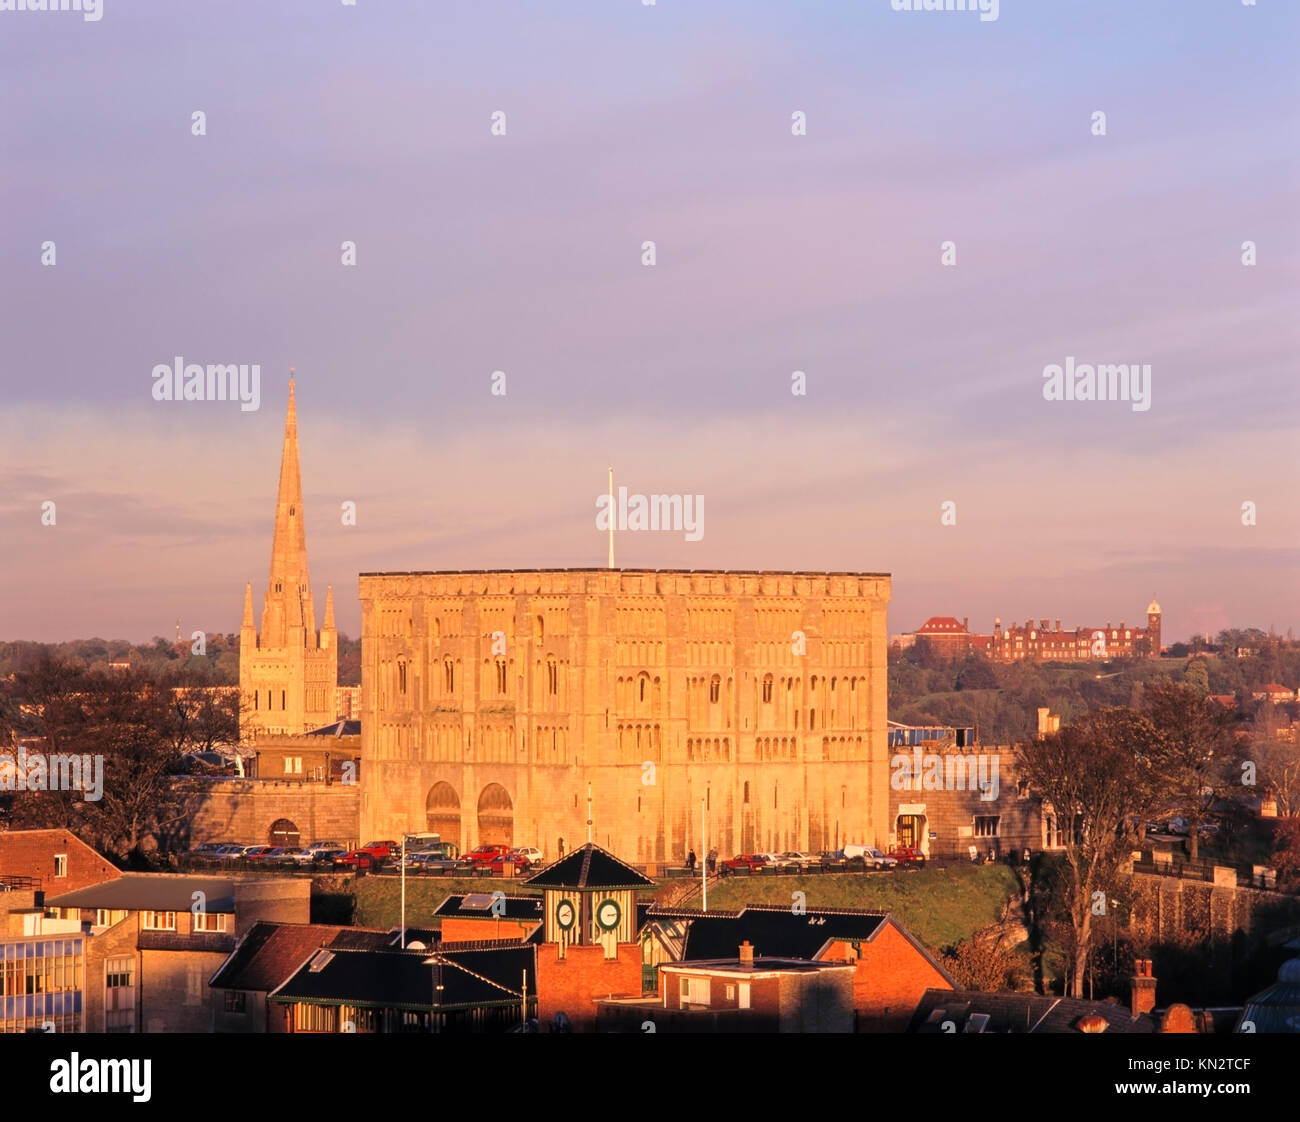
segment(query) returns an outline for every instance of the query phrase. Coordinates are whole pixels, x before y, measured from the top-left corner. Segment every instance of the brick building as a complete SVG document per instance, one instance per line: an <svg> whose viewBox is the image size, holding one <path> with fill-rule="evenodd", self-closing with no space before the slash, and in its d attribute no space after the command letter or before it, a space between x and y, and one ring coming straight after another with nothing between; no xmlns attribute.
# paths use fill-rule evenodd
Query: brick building
<svg viewBox="0 0 1300 1122"><path fill-rule="evenodd" d="M44 889L47 894L68 892L118 878L123 874L106 858L66 829L37 829L0 832L0 877L28 877L36 882L33 887Z"/></svg>
<svg viewBox="0 0 1300 1122"><path fill-rule="evenodd" d="M127 873L115 879L49 898L49 907L78 912L83 929L88 927L85 950L85 1032L211 1032L213 1025L207 982L234 949L237 938L258 921L306 922L310 917L310 882L293 879L246 879Z"/></svg>

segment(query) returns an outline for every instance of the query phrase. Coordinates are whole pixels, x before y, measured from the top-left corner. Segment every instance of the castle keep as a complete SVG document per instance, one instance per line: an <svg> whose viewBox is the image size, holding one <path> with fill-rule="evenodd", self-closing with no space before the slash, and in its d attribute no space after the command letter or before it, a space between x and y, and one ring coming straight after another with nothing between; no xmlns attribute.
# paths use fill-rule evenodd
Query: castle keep
<svg viewBox="0 0 1300 1122"><path fill-rule="evenodd" d="M485 843L535 845L551 859L588 841L588 786L592 801L592 840L632 861L680 861L687 851L828 850L850 841L886 845L889 839L889 776L886 740L886 616L891 579L884 573L574 570L362 574L362 834L381 838L427 828L466 848Z"/></svg>

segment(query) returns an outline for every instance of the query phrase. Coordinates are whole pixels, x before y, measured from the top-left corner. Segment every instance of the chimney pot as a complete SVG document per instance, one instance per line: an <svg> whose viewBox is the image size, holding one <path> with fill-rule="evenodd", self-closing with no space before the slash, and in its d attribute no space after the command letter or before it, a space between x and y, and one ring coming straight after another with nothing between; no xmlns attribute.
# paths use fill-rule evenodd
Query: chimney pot
<svg viewBox="0 0 1300 1122"><path fill-rule="evenodd" d="M754 965L754 949L747 939L739 946L739 962L742 968L752 969Z"/></svg>

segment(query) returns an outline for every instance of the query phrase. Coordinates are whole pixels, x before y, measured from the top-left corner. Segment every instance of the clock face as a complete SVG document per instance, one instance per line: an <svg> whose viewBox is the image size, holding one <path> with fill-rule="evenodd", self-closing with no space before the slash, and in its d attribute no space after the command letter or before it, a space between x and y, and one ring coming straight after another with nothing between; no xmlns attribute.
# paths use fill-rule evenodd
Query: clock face
<svg viewBox="0 0 1300 1122"><path fill-rule="evenodd" d="M566 899L560 901L556 908L555 915L557 924L563 929L567 930L573 927L576 919L576 912L572 902Z"/></svg>
<svg viewBox="0 0 1300 1122"><path fill-rule="evenodd" d="M606 899L597 906L595 914L598 925L603 929L607 931L617 928L621 919L621 910L619 904L614 899Z"/></svg>

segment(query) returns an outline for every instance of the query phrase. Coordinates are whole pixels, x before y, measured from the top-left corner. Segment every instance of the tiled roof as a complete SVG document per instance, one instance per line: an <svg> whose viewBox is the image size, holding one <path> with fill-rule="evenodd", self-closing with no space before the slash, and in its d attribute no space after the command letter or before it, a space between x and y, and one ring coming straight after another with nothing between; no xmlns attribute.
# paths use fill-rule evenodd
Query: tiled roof
<svg viewBox="0 0 1300 1122"><path fill-rule="evenodd" d="M322 947L387 947L390 935L384 932L318 924L296 924L259 921L252 926L210 981L212 987L270 992L291 976L312 952Z"/></svg>
<svg viewBox="0 0 1300 1122"><path fill-rule="evenodd" d="M1107 1034L1155 1033L1155 1022L1147 1015L1133 1017L1127 1007L1119 1004L1031 994L1013 994L927 989L918 1004L907 1030L911 1033L936 1033L944 1031L944 1022L953 1022L956 1032L1013 1033L1078 1033L1078 1023L1084 1016L1097 1015L1107 1022Z"/></svg>
<svg viewBox="0 0 1300 1122"><path fill-rule="evenodd" d="M655 882L593 843L587 843L561 860L527 879L524 884L545 888L625 889L655 886Z"/></svg>
<svg viewBox="0 0 1300 1122"><path fill-rule="evenodd" d="M965 633L966 629L961 622L954 617L945 617L936 616L928 618L916 634L924 634L937 632L941 633L950 632Z"/></svg>

